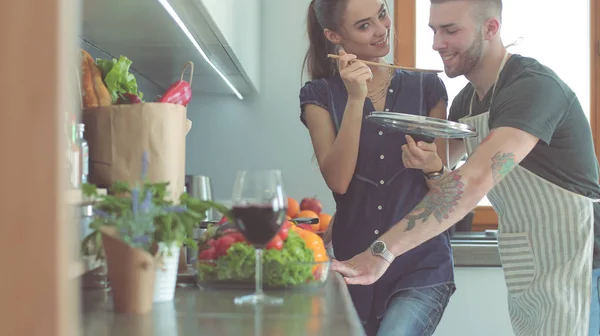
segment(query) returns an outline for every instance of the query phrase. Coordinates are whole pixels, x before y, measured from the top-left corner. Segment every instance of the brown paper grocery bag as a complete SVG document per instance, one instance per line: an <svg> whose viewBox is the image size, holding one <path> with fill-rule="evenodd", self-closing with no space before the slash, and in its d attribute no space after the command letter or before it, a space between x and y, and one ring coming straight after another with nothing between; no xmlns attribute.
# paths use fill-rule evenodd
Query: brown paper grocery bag
<svg viewBox="0 0 600 336"><path fill-rule="evenodd" d="M144 314L149 313L153 308L154 283L156 276L156 258L146 251L138 248L132 248L120 239L114 227L103 227L99 230L102 232L102 240L107 262L107 275L111 288L113 296L113 305L115 313L121 313Z"/></svg>
<svg viewBox="0 0 600 336"><path fill-rule="evenodd" d="M170 182L169 191L172 199L177 200L184 189L185 181L185 158L186 136L191 128L191 121L186 118L186 107L178 104L160 103L137 103L84 109L82 113L85 126L85 137L89 146L89 182L101 188L110 188L115 181L123 181L132 184L140 180L142 168L142 156L144 151L148 152L149 165L147 174L147 178L152 182Z"/></svg>

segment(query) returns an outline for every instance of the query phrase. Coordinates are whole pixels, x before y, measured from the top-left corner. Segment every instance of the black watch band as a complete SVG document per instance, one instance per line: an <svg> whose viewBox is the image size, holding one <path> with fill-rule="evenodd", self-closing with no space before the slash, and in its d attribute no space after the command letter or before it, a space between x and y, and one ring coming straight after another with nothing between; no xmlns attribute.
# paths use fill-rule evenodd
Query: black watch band
<svg viewBox="0 0 600 336"><path fill-rule="evenodd" d="M442 177L444 173L445 168L443 164L442 167L439 171L436 171L428 173L424 173L427 179L432 180L438 179Z"/></svg>

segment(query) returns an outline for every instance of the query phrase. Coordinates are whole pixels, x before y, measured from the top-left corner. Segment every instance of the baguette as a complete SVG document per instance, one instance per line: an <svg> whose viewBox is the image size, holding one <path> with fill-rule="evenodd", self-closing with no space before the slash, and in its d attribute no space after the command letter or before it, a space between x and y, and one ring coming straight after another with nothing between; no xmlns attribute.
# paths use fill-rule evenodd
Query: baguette
<svg viewBox="0 0 600 336"><path fill-rule="evenodd" d="M100 69L95 63L91 57L88 60L89 66L91 70L92 80L94 87L99 106L108 106L112 105L112 98L106 86L103 81L103 75Z"/></svg>
<svg viewBox="0 0 600 336"><path fill-rule="evenodd" d="M81 69L82 73L81 84L81 91L83 103L83 108L89 108L98 107L99 103L94 89L94 85L92 79L92 72L89 66L88 57L91 59L91 55L84 50L81 50Z"/></svg>

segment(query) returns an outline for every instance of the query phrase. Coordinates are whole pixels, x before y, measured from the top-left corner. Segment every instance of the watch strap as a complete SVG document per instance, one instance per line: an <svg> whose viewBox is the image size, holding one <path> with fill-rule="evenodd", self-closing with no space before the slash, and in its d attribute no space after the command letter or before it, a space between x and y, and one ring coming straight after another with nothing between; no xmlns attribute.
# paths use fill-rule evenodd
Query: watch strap
<svg viewBox="0 0 600 336"><path fill-rule="evenodd" d="M442 165L442 168L438 171L436 171L428 173L424 173L427 179L436 179L441 177L442 176L443 176L445 169L444 165Z"/></svg>
<svg viewBox="0 0 600 336"><path fill-rule="evenodd" d="M391 264L394 260L395 258L393 254L393 253L386 249L379 255L389 263Z"/></svg>

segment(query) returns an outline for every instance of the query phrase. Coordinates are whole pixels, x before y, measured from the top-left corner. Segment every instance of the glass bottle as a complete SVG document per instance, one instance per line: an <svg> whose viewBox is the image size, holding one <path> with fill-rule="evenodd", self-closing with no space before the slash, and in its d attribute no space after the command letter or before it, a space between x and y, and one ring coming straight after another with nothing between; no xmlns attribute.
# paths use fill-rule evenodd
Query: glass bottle
<svg viewBox="0 0 600 336"><path fill-rule="evenodd" d="M79 188L81 185L81 153L80 144L78 140L77 124L76 122L75 115L72 115L71 126L71 137L70 141L71 151L71 174L70 178L72 186L75 188Z"/></svg>
<svg viewBox="0 0 600 336"><path fill-rule="evenodd" d="M85 124L81 123L78 126L78 137L77 139L79 143L81 164L80 165L81 170L80 183L82 184L87 183L88 179L89 171L89 147L87 142L84 136L85 128Z"/></svg>

